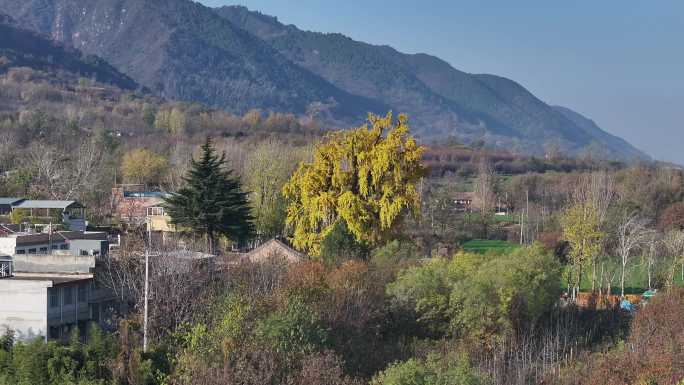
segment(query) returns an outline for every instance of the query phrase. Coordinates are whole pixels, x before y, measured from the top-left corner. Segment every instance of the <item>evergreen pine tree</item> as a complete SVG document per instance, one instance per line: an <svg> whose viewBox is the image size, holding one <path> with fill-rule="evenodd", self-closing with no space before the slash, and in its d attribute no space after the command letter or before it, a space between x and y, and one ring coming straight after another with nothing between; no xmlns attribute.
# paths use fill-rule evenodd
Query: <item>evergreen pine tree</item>
<svg viewBox="0 0 684 385"><path fill-rule="evenodd" d="M232 171L225 168L226 161L225 154L217 155L210 137L206 141L202 148L202 154L199 160L191 159L191 168L184 180L185 186L165 200L166 209L171 218L171 223L182 228L187 228L206 237L210 252L214 251L217 235L223 235L234 241L242 241L248 238L253 233L253 225L246 193L242 192L239 178L232 176Z"/></svg>

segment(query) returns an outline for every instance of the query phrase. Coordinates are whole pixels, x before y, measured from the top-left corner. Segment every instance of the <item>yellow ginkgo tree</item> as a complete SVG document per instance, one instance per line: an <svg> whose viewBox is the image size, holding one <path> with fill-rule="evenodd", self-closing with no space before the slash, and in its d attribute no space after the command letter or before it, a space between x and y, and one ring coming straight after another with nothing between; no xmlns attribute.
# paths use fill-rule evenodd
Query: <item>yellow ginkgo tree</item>
<svg viewBox="0 0 684 385"><path fill-rule="evenodd" d="M384 118L370 114L366 125L351 130L331 132L315 149L313 162L301 164L282 191L288 202L286 223L292 231L292 243L297 249L305 251L314 256L319 255L321 241L333 228L338 221L345 221L349 231L358 242L373 246L378 244L391 233L406 215L418 215L420 210L420 198L416 185L425 172L421 160L424 148L418 144L410 134L406 115L399 115L396 120L389 112Z"/></svg>

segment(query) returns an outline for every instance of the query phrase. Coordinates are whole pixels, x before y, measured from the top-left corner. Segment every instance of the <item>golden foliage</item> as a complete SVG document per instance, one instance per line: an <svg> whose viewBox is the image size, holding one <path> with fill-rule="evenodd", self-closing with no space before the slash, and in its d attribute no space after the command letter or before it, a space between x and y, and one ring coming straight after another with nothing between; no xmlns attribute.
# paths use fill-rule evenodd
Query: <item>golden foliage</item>
<svg viewBox="0 0 684 385"><path fill-rule="evenodd" d="M419 214L420 198L415 185L424 173L421 160L424 149L410 136L406 115L399 115L396 121L389 112L384 118L369 114L369 124L347 131L339 131L328 134L323 142L316 147L313 162L301 164L283 190L284 195L289 202L287 213L287 225L293 229L292 241L294 246L315 256L319 254L321 241L338 220L344 220L357 241L371 245L377 244L392 231L406 213Z"/></svg>
<svg viewBox="0 0 684 385"><path fill-rule="evenodd" d="M597 211L591 203L581 203L573 206L566 210L561 219L564 239L569 242L571 249L569 253L574 264L578 265L582 264L599 253L600 249L600 241L604 235L600 230L600 224Z"/></svg>
<svg viewBox="0 0 684 385"><path fill-rule="evenodd" d="M128 152L123 156L121 168L122 174L127 183L158 183L168 168L168 162L166 158L150 150L143 148L138 148Z"/></svg>

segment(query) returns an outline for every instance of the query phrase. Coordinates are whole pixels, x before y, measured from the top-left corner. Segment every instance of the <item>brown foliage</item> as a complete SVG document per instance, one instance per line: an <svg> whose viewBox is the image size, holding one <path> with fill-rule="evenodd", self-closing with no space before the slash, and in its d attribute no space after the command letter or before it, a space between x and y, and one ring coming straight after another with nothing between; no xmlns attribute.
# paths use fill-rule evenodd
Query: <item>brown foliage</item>
<svg viewBox="0 0 684 385"><path fill-rule="evenodd" d="M671 205L664 211L659 220L658 225L660 229L664 231L677 230L684 230L684 202L680 202Z"/></svg>
<svg viewBox="0 0 684 385"><path fill-rule="evenodd" d="M625 345L607 353L597 353L589 355L575 363L573 368L568 370L562 384L593 385L652 384L677 384L684 376L684 317L684 289L677 289L655 297L647 306L639 311L632 322L631 334Z"/></svg>

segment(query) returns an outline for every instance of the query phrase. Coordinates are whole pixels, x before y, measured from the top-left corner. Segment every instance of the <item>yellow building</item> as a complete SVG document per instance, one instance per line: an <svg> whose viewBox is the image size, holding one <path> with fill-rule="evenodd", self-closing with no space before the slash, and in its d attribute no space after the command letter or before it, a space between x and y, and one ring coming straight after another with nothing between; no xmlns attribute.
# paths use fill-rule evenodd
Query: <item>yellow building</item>
<svg viewBox="0 0 684 385"><path fill-rule="evenodd" d="M165 211L164 207L159 204L155 204L153 205L147 206L146 211L147 226L149 226L149 231L156 232L177 232L175 225L171 224L171 219L169 215Z"/></svg>

